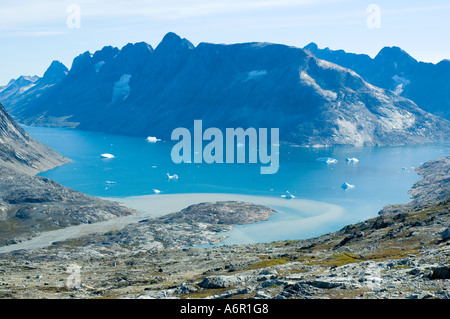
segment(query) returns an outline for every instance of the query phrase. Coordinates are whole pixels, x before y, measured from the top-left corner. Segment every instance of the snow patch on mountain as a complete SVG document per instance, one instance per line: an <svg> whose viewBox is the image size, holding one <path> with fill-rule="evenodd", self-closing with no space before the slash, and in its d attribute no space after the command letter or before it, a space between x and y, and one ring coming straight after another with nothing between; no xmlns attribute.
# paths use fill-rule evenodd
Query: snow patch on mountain
<svg viewBox="0 0 450 319"><path fill-rule="evenodd" d="M254 70L249 72L248 71L247 78L243 82L255 79L259 79L267 75L267 71L265 70Z"/></svg>
<svg viewBox="0 0 450 319"><path fill-rule="evenodd" d="M129 82L132 76L133 75L127 74L123 74L119 80L120 81L114 82L114 84L112 96L112 103L114 103L119 100L124 101L128 96L130 92L130 89Z"/></svg>
<svg viewBox="0 0 450 319"><path fill-rule="evenodd" d="M95 68L96 73L98 73L106 62L105 61L101 61L99 62L94 65L94 70Z"/></svg>
<svg viewBox="0 0 450 319"><path fill-rule="evenodd" d="M403 77L396 75L395 74L392 78L393 82L394 80L395 89L393 92L398 95L400 95L403 91L406 86L407 85L411 83L410 80L407 79Z"/></svg>

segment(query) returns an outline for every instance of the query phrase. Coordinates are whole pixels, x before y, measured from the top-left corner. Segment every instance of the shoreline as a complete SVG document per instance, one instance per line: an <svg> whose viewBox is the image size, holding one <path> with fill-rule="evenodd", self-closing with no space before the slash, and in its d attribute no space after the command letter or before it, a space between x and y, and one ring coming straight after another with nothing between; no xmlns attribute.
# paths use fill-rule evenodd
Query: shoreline
<svg viewBox="0 0 450 319"><path fill-rule="evenodd" d="M322 202L303 199L287 199L265 196L259 196L221 193L184 193L182 194L161 194L136 196L120 198L100 198L106 200L118 202L135 209L140 213L91 224L82 224L51 231L45 232L27 241L17 244L0 247L0 254L20 250L31 250L43 248L52 245L52 243L95 233L103 232L114 229L119 229L129 224L137 223L141 220L161 216L179 211L189 206L203 202L226 201L242 201L267 206L278 211L266 221L247 225L237 225L230 231L221 234L231 235L235 230L243 238L241 226L248 227L263 226L265 233L268 228L282 228L283 232L288 228L302 226L307 228L341 216L344 210L339 206Z"/></svg>
<svg viewBox="0 0 450 319"><path fill-rule="evenodd" d="M322 232L318 230L321 227L326 229L326 225L333 222L344 213L344 208L338 205L317 201L297 198L291 199L287 199L279 197L246 195L223 193L184 193L180 194L171 194L145 195L120 198L101 198L123 203L128 207L143 212L150 215L155 209L153 205L164 205L168 199L174 201L172 205L178 205L178 211L188 206L202 202L227 201L241 201L266 206L278 211L267 220L251 224L241 225L235 225L232 230L226 232L218 233L219 236L226 236L226 239L215 245L263 243L274 241L304 239L324 235L327 231ZM159 210L164 211L167 207L164 207ZM147 206L151 203L152 207ZM165 213L157 216L165 215ZM299 235L303 233L307 235Z"/></svg>

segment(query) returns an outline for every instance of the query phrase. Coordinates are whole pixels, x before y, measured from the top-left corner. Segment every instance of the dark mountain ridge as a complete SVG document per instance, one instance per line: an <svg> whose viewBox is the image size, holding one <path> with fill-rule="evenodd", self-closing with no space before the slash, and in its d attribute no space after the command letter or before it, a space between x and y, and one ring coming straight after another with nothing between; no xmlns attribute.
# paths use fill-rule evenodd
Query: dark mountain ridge
<svg viewBox="0 0 450 319"><path fill-rule="evenodd" d="M155 49L145 43L128 44L120 50L112 47L106 47L94 53L85 52L74 59L72 67L67 75L39 94L29 90L22 96L8 102L8 108L19 121L28 125L65 126L117 134L140 136L155 136L169 140L172 130L178 127L192 128L194 119L202 119L205 127L232 128L265 127L280 128L280 141L305 146L354 145L393 145L431 142L448 140L450 133L450 123L423 111L411 101L389 91L371 85L353 71L317 58L306 50L279 44L265 43L245 43L228 45L201 43L197 46L173 33L168 33Z"/></svg>
<svg viewBox="0 0 450 319"><path fill-rule="evenodd" d="M450 120L450 60L443 60L436 64L417 61L406 52L398 47L385 47L373 58L364 54L359 54L349 53L343 50L332 50L328 48L320 49L315 43L311 43L303 48L313 53L317 57L353 70L363 77L364 80L374 85L394 92L413 101L421 108L426 111Z"/></svg>

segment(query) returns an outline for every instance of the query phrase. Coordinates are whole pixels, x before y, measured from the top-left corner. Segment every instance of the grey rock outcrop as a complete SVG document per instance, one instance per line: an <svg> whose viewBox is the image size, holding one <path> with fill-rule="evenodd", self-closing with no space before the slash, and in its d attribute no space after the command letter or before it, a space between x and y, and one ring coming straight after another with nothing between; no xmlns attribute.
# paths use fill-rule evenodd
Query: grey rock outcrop
<svg viewBox="0 0 450 319"><path fill-rule="evenodd" d="M394 92L413 101L421 108L426 111L450 120L450 101L449 97L450 69L450 60L443 60L437 64L421 62L415 59L399 47L385 47L373 58L367 55L350 53L343 50L332 50L328 48L321 49L314 43L309 43L304 49L308 50L319 58L353 70L363 77L366 81L374 85Z"/></svg>
<svg viewBox="0 0 450 319"><path fill-rule="evenodd" d="M26 240L42 231L46 231L83 223L92 223L134 213L136 212L119 204L94 198L70 189L44 177L34 176L39 172L45 171L64 164L70 161L52 149L33 138L21 128L0 104L0 246L17 243Z"/></svg>
<svg viewBox="0 0 450 319"><path fill-rule="evenodd" d="M39 142L24 131L12 118L0 103L0 165L24 172L30 174L35 174L61 165L70 161L70 160L62 156L49 147Z"/></svg>

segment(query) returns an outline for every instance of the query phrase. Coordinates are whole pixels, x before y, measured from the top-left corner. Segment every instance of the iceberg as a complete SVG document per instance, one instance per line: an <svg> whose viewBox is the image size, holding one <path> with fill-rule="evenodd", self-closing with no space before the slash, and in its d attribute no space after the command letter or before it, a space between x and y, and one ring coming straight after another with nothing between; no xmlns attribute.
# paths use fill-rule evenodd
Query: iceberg
<svg viewBox="0 0 450 319"><path fill-rule="evenodd" d="M358 159L353 157L354 158L346 158L346 161L349 162L354 162L355 163L360 161Z"/></svg>
<svg viewBox="0 0 450 319"><path fill-rule="evenodd" d="M103 158L114 158L115 156L111 154L106 153L99 155Z"/></svg>
<svg viewBox="0 0 450 319"><path fill-rule="evenodd" d="M150 143L155 143L159 141L160 141L162 140L155 137L150 136L148 137L147 137L146 141Z"/></svg>
<svg viewBox="0 0 450 319"><path fill-rule="evenodd" d="M286 194L285 195L281 195L282 198L291 199L295 198L296 197L288 192L290 191L286 191Z"/></svg>
<svg viewBox="0 0 450 319"><path fill-rule="evenodd" d="M346 182L342 184L341 187L341 188L346 189L351 189L355 187L355 186Z"/></svg>
<svg viewBox="0 0 450 319"><path fill-rule="evenodd" d="M169 180L173 179L176 180L179 178L178 175L174 174L175 175L171 175L168 173L166 174Z"/></svg>
<svg viewBox="0 0 450 319"><path fill-rule="evenodd" d="M320 157L322 158L317 158L316 161L320 162L324 162L328 164L332 164L333 162L333 164L338 162L337 159L332 158L328 157Z"/></svg>
<svg viewBox="0 0 450 319"><path fill-rule="evenodd" d="M153 189L153 193L156 194L162 193L161 192L161 191L157 189Z"/></svg>

